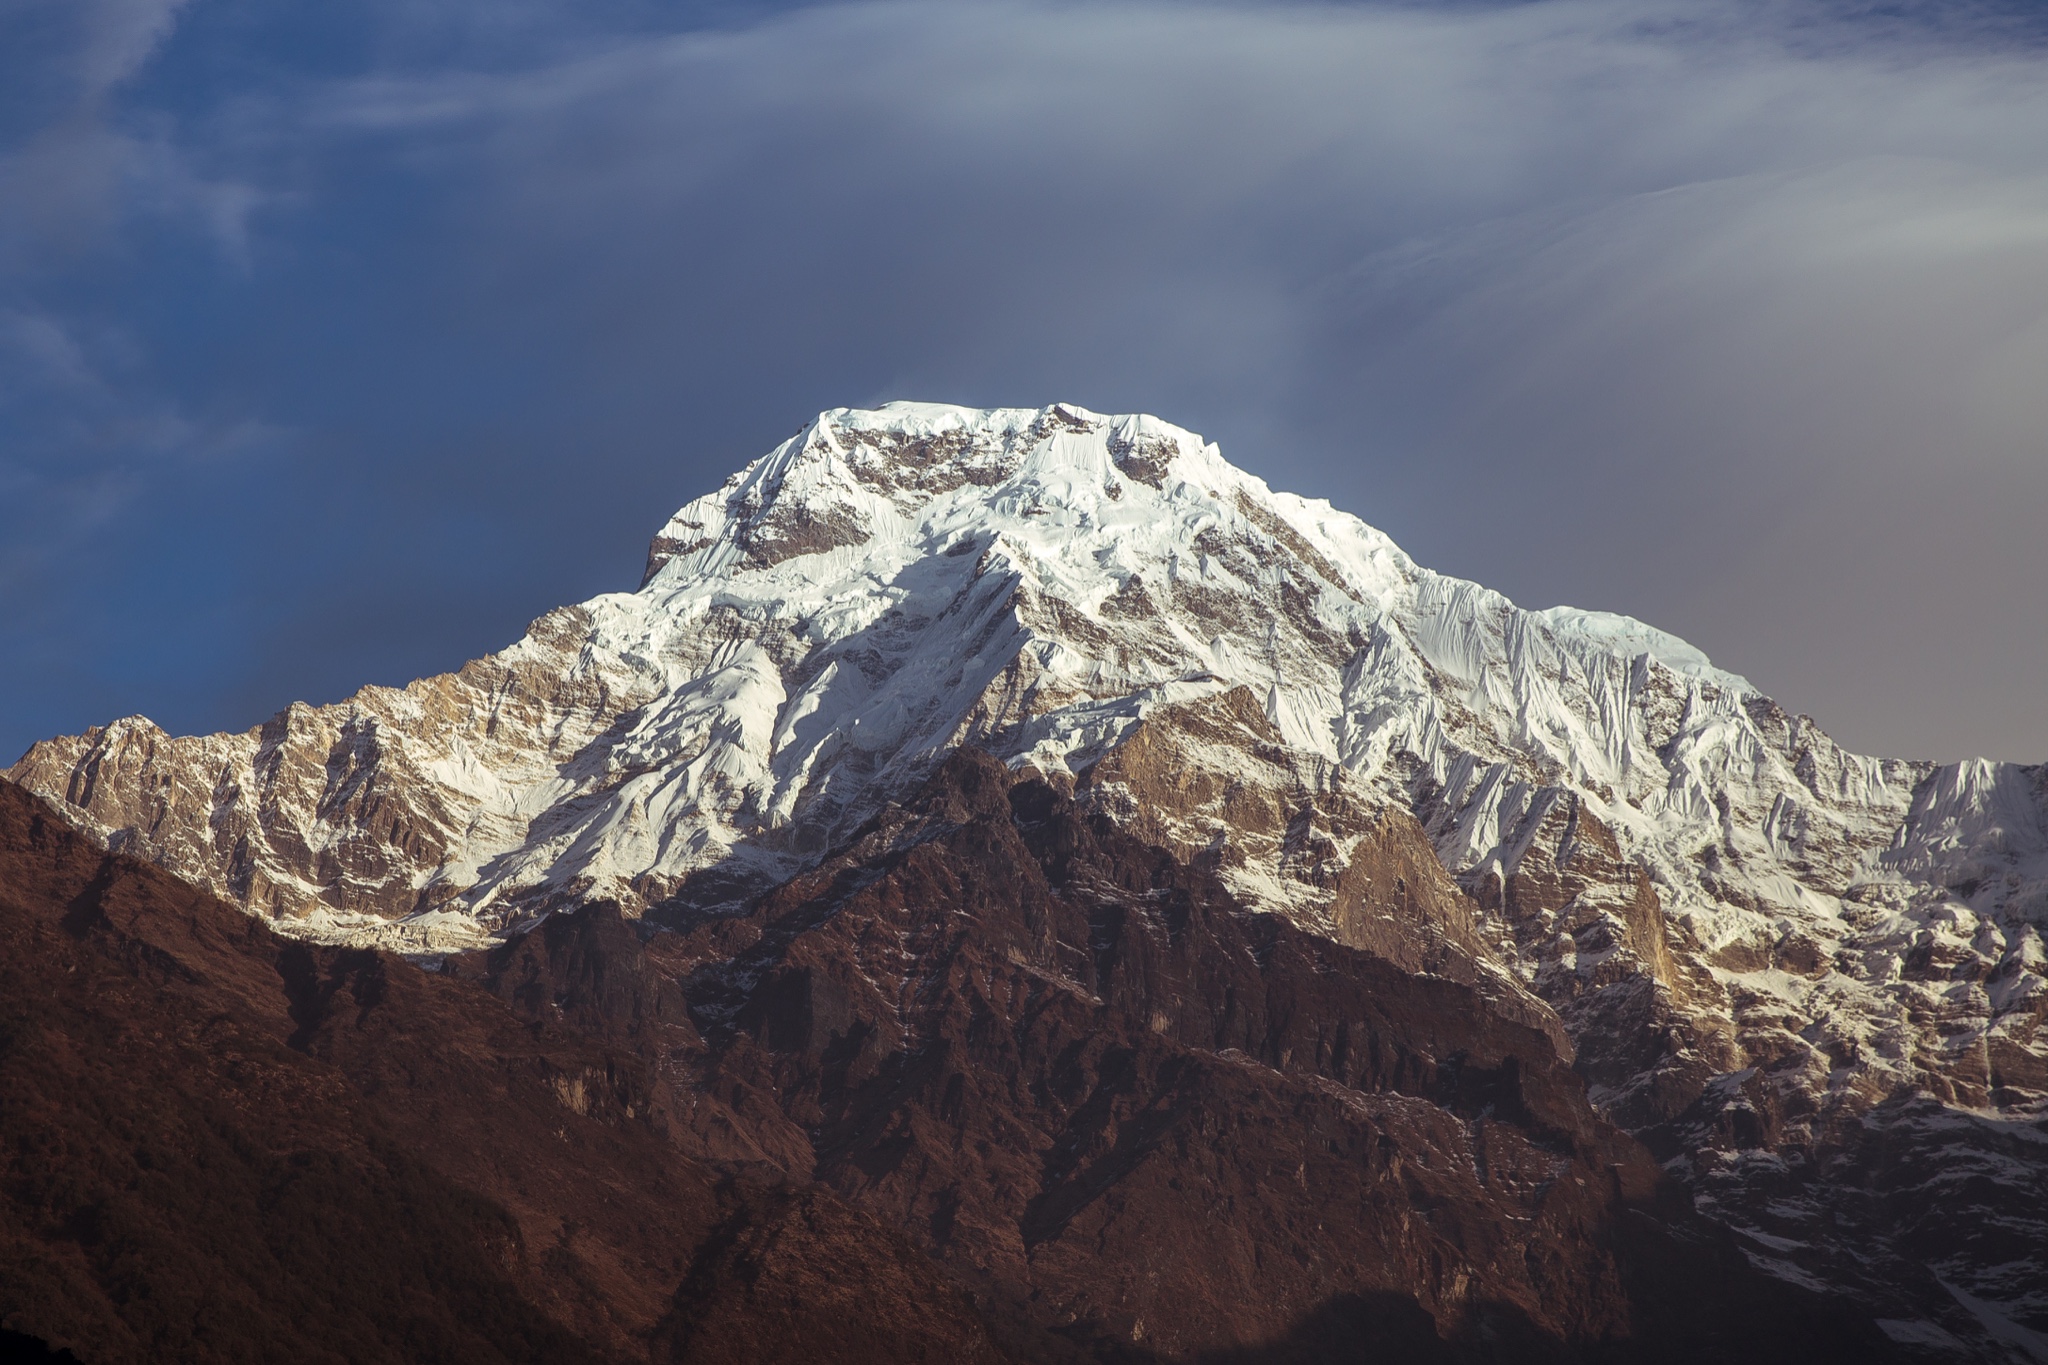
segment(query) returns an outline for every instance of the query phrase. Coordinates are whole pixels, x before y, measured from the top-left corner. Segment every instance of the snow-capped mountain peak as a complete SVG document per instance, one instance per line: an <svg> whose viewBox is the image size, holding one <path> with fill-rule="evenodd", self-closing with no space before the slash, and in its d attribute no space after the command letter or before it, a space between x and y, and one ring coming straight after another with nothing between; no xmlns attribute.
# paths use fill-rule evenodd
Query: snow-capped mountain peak
<svg viewBox="0 0 2048 1365"><path fill-rule="evenodd" d="M1613 1118L1676 1144L1702 1192L1776 1246L1830 1234L1784 1225L1797 1200L1737 1198L1764 1176L1738 1154L1764 1130L1774 1153L1817 1142L1878 1103L1916 1094L1966 1113L2034 1114L2048 1095L2048 769L1989 763L1933 765L1855 756L1674 636L1610 612L1521 609L1494 591L1419 567L1380 532L1326 503L1274 492L1195 434L1148 416L896 403L873 411L834 409L670 518L653 541L641 587L550 612L505 651L402 689L368 688L335 707L294 706L248 734L172 738L139 717L36 746L9 772L109 845L147 856L300 933L434 954L596 897L666 920L721 914L816 862L963 744L1037 770L1155 846L1211 867L1241 903L1421 971L1458 975L1559 1040ZM2022 1292L1978 1278L1983 1302Z"/></svg>

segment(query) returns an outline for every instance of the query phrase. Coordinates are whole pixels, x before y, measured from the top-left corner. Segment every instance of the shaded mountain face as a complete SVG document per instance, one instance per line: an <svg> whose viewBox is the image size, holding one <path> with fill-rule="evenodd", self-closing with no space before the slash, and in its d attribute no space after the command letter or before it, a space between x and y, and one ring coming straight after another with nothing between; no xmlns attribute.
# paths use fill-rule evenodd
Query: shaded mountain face
<svg viewBox="0 0 2048 1365"><path fill-rule="evenodd" d="M1247 1359L1712 1360L1751 1350L1787 1360L1886 1357L1889 1343L1864 1319L1772 1284L1696 1217L1644 1150L1595 1115L1552 1035L1496 1009L1479 991L1301 931L1281 916L1246 911L1216 874L1141 843L1040 776L965 750L953 756L908 808L886 810L847 849L733 917L686 913L647 950L653 972L683 983L704 1038L693 1087L761 1120L777 1164L804 1171L908 1234L991 1299L1084 1342L1109 1338L1180 1360L1236 1344ZM558 984L603 920L579 915L540 953L544 932L450 971ZM594 999L573 968L554 998Z"/></svg>
<svg viewBox="0 0 2048 1365"><path fill-rule="evenodd" d="M964 1294L906 1240L816 1185L700 1160L673 1137L674 1094L642 1058L556 1020L518 1018L490 995L375 951L322 948L280 938L238 911L152 867L97 849L20 789L0 782L0 1316L9 1328L66 1348L91 1365L131 1361L548 1362L791 1360L1007 1362Z"/></svg>
<svg viewBox="0 0 2048 1365"><path fill-rule="evenodd" d="M34 747L9 773L110 847L148 858L314 941L382 945L430 957L480 947L556 911L603 899L648 922L742 921L968 745L1043 776L1066 800L1317 942L1460 987L1569 1055L1597 1110L1638 1136L1787 1282L1835 1285L1884 1310L1900 1343L1948 1359L2048 1358L2048 1195L2043 1195L2048 1007L2048 769L1976 762L1945 766L1855 757L1680 641L1627 618L1573 610L1525 611L1483 588L1426 571L1356 518L1267 488L1192 434L1147 417L895 405L829 413L662 528L640 589L553 612L510 649L444 677L284 713L250 734L173 739L139 718Z"/></svg>
<svg viewBox="0 0 2048 1365"><path fill-rule="evenodd" d="M146 864L98 851L26 794L0 783L0 1079L10 1099L0 1130L0 1319L87 1360L1238 1361L1885 1361L1891 1343L1854 1310L1768 1279L1701 1218L1638 1145L1596 1117L1548 1035L1497 1015L1468 987L1407 972L1238 907L1216 878L1137 844L1039 780L965 753L849 848L745 912L647 940L610 905L593 906L426 974L383 952L293 943Z"/></svg>

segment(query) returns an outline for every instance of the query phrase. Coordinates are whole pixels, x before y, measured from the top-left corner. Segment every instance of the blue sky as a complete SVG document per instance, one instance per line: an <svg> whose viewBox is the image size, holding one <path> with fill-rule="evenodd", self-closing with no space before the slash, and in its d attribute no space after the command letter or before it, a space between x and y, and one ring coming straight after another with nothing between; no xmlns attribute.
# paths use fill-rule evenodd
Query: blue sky
<svg viewBox="0 0 2048 1365"><path fill-rule="evenodd" d="M1679 633L1866 752L2048 759L2048 25L2035 7L1537 1L1518 5L841 3L811 6L202 0L6 0L0 7L0 750L138 711L177 731L249 727L284 705L447 669L507 642L547 607L636 583L647 539L670 511L825 408L902 398L1151 411L1201 431L1269 481L1358 512L1431 566L1480 579L1522 602L1623 610Z"/></svg>

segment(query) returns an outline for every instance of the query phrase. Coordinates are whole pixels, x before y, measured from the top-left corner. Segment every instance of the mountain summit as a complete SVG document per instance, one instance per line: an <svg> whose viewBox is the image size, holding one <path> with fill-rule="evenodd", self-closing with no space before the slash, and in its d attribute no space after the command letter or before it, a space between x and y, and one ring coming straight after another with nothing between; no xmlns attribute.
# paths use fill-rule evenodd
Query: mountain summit
<svg viewBox="0 0 2048 1365"><path fill-rule="evenodd" d="M153 861L299 936L438 957L512 936L554 912L599 900L682 930L740 913L853 839L960 749L980 750L1223 886L1241 907L1423 976L1451 978L1552 1040L1607 1116L1642 1137L1774 1273L1898 1305L1893 1339L1939 1358L2024 1359L2048 1340L2048 1286L2033 1247L2048 1244L2048 1198L2038 1177L2048 1088L2048 768L1979 762L1944 765L1857 757L1679 639L1623 616L1562 608L1529 612L1488 589L1419 567L1378 531L1324 503L1272 491L1194 434L1147 416L896 403L875 411L833 410L671 518L653 541L642 586L548 613L510 648L444 676L284 712L248 734L174 738L139 717L36 746L7 773L108 847Z"/></svg>

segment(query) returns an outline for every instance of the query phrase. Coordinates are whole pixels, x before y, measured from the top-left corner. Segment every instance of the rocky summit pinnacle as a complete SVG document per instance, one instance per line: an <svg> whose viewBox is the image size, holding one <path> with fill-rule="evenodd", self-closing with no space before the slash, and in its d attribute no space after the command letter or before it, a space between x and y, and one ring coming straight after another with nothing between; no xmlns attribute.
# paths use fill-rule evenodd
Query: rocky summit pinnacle
<svg viewBox="0 0 2048 1365"><path fill-rule="evenodd" d="M106 846L152 861L301 937L435 956L475 947L596 899L677 928L736 913L841 847L962 748L983 751L1153 848L1210 871L1242 907L1418 974L1455 979L1554 1040L1607 1116L1644 1139L1773 1273L1897 1304L1893 1338L1934 1358L1995 1358L2048 1340L2048 1197L2039 1178L2048 1088L2048 768L1979 762L1944 765L1856 756L1681 640L1626 617L1579 609L1524 610L1493 591L1419 567L1380 532L1326 503L1275 492L1192 433L1147 416L898 403L873 411L835 409L673 516L653 540L641 586L548 613L507 649L446 675L320 707L296 705L246 734L173 738L140 717L36 745L8 773Z"/></svg>

